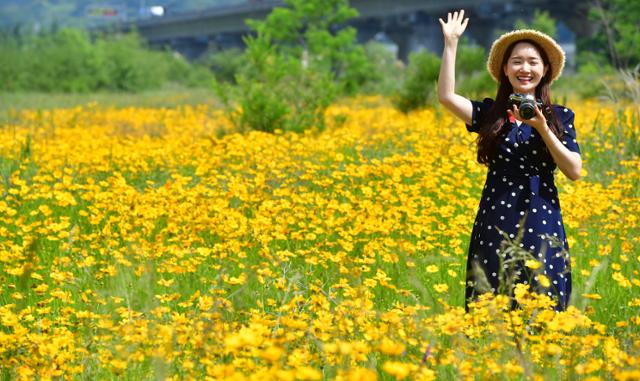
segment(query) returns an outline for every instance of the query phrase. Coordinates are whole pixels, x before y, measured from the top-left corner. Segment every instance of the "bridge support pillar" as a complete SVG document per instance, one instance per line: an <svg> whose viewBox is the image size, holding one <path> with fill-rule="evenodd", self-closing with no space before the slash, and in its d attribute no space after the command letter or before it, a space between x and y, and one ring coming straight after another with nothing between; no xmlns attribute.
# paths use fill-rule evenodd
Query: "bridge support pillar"
<svg viewBox="0 0 640 381"><path fill-rule="evenodd" d="M436 54L440 55L443 47L441 27L439 23L436 24L431 23L427 24L420 24L402 27L396 27L386 32L389 37L398 47L398 58L407 64L409 55L412 52L423 50L427 50Z"/></svg>

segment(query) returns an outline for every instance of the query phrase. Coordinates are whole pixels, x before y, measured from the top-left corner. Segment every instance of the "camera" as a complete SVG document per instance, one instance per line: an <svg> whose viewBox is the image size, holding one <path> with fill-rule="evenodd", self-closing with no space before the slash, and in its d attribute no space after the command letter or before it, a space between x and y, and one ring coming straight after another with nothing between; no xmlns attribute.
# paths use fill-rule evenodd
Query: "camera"
<svg viewBox="0 0 640 381"><path fill-rule="evenodd" d="M515 104L518 106L519 112L521 118L527 120L532 118L536 115L535 110L535 104L539 107L543 106L542 100L537 100L531 95L526 94L514 93L509 96L509 100L511 105Z"/></svg>

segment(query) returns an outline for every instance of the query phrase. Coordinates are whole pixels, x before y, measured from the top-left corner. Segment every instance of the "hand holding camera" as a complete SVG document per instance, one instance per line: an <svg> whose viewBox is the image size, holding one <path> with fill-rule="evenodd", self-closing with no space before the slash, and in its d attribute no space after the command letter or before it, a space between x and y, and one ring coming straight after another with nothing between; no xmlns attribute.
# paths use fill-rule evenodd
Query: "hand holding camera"
<svg viewBox="0 0 640 381"><path fill-rule="evenodd" d="M536 104L540 109L543 105L542 101L535 99L532 95L526 94L514 93L509 96L509 101L511 106L516 105L519 112L520 118L524 120L528 120L536 116Z"/></svg>
<svg viewBox="0 0 640 381"><path fill-rule="evenodd" d="M512 108L507 110L507 113L512 116L521 121L525 121L536 130L541 133L548 128L546 118L542 111L543 104L540 100L536 100L533 96L524 94L515 93L509 96L509 102Z"/></svg>

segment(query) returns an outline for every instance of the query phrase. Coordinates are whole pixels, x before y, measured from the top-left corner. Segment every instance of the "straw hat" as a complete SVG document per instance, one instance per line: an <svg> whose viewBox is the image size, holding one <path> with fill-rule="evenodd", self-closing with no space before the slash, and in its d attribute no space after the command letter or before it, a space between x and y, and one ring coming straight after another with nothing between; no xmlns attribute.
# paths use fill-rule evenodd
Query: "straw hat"
<svg viewBox="0 0 640 381"><path fill-rule="evenodd" d="M512 43L522 40L530 40L535 42L544 50L549 60L550 67L547 75L550 75L550 83L559 77L564 66L565 60L565 53L561 47L549 36L539 31L526 29L512 31L504 34L497 39L492 45L487 62L487 68L492 77L498 82L503 69L502 66L503 57L507 49Z"/></svg>

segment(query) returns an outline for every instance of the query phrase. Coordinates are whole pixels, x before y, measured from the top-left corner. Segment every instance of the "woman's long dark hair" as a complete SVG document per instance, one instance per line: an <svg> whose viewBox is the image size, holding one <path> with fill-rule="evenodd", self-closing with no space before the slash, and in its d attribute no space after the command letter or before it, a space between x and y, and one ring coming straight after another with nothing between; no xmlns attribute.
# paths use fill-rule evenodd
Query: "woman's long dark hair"
<svg viewBox="0 0 640 381"><path fill-rule="evenodd" d="M492 106L482 120L479 121L479 131L477 141L477 161L488 166L497 153L501 136L508 132L508 115L506 111L510 106L508 99L509 95L513 92L513 88L503 69L509 58L516 43L525 42L532 44L542 56L543 63L549 67L548 71L542 78L535 91L535 95L536 99L540 99L544 105L542 109L548 124L553 133L560 138L562 135L563 130L556 114L551 107L549 79L551 77L549 60L544 50L535 42L531 40L526 39L516 41L509 46L504 54L501 66L499 86L495 100ZM544 149L545 154L550 156L548 150Z"/></svg>

